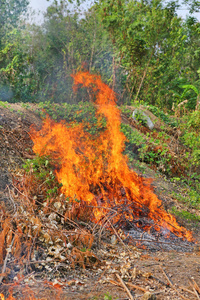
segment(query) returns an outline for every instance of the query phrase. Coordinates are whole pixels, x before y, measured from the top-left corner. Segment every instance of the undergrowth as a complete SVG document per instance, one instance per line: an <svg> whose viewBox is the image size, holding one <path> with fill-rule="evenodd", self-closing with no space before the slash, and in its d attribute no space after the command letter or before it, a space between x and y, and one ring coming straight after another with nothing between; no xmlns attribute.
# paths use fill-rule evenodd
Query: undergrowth
<svg viewBox="0 0 200 300"><path fill-rule="evenodd" d="M80 225L81 220L89 222L86 208L83 204L76 202L71 203L61 192L61 186L58 182L55 176L55 163L50 157L46 156L42 157L36 156L35 158L27 160L24 166L25 173L16 175L13 184L14 190L10 192L10 197L15 204L14 211L8 211L2 203L0 205L1 209L0 218L0 264L4 261L6 257L7 249L10 248L11 258L10 265L17 266L17 271L23 275L23 276L30 272L41 272L49 264L55 267L58 260L66 263L69 269L74 268L78 265L84 269L87 267L92 267L98 264L98 259L91 249L94 241L94 234L83 225ZM44 263L33 264L29 265L28 261L40 261ZM49 274L54 278L54 274ZM4 277L9 276L4 273ZM28 264L26 268L23 265Z"/></svg>
<svg viewBox="0 0 200 300"><path fill-rule="evenodd" d="M153 114L159 118L166 124L172 127L177 127L178 125L178 120L174 119L173 117L166 113L165 113L159 108L155 106L151 105L147 105L147 109L153 113Z"/></svg>
<svg viewBox="0 0 200 300"><path fill-rule="evenodd" d="M186 219L188 221L198 223L200 222L200 216L196 216L198 215L192 213L185 210L179 210L175 207L172 207L171 210L171 214L172 212L175 216L180 217L183 219Z"/></svg>
<svg viewBox="0 0 200 300"><path fill-rule="evenodd" d="M62 186L62 184L58 183L55 176L55 171L56 165L52 158L48 156L36 156L35 158L31 159L27 159L25 165L24 163L23 167L27 174L32 174L32 182L34 187L32 192L33 192L32 196L40 194L41 195L42 193L42 196L43 200L47 200L49 198L57 197L60 193L60 189ZM39 192L38 190L36 187L39 187ZM59 168L59 166L56 167Z"/></svg>
<svg viewBox="0 0 200 300"><path fill-rule="evenodd" d="M190 177L190 185L196 186L197 185L196 181L199 181L199 174L194 170L199 166L200 158L200 137L198 133L200 115L199 111L196 111L178 119L168 113L164 113L161 109L152 105L143 105L155 115L162 120L165 125L160 127L160 131L145 131L135 130L128 124L121 123L121 129L127 139L125 146L124 154L128 156L130 163L133 159L137 159L148 164L152 168L170 177L180 178L180 180L188 181ZM70 105L66 103L60 104L45 102L39 104L41 116L45 117L47 114L56 121L64 120L68 123L72 122L84 124L84 130L94 135L94 137L98 137L98 134L106 128L106 119L100 115L97 115L95 105L89 102ZM133 110L130 107L122 106L121 111L130 119ZM139 123L141 128L145 128L145 124ZM172 151L169 145L172 145ZM177 133L179 137L175 137Z"/></svg>
<svg viewBox="0 0 200 300"><path fill-rule="evenodd" d="M200 110L191 113L187 116L184 117L182 122L180 122L180 129L181 129L183 133L181 137L181 141L183 142L185 146L189 147L189 150L187 154L191 163L191 165L200 166L200 136L199 132L200 124Z"/></svg>
<svg viewBox="0 0 200 300"><path fill-rule="evenodd" d="M90 134L97 135L98 133L106 128L106 122L105 118L101 115L96 115L96 111L95 106L91 103L90 102L75 104L67 104L69 103L59 104L47 102L43 103L40 103L38 107L42 108L42 113L40 110L39 112L42 117L46 117L47 113L53 120L58 121L64 120L68 123L84 123L84 130L89 132Z"/></svg>
<svg viewBox="0 0 200 300"><path fill-rule="evenodd" d="M173 182L178 185L181 192L173 193L174 197L189 207L200 209L200 176L199 172L200 166L200 137L199 133L200 123L200 111L194 111L177 118L172 115L164 113L157 107L150 105L145 107L163 121L164 125L160 126L160 131L156 132L155 130L143 133L143 130L135 130L128 124L122 124L122 132L127 136L126 148L124 152L128 156L130 161L135 159L148 164L151 168L164 174ZM193 218L189 213L181 212L179 216L193 220L197 220L199 218L194 214ZM132 116L132 110L128 107L123 107L122 112L129 118Z"/></svg>

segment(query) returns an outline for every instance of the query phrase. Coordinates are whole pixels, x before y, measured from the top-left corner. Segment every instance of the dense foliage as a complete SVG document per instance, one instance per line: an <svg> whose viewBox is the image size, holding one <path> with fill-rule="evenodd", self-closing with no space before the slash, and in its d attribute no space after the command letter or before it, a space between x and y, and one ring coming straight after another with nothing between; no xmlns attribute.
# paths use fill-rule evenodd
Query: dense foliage
<svg viewBox="0 0 200 300"><path fill-rule="evenodd" d="M0 58L1 100L32 102L45 101L75 103L88 100L88 91L83 91L75 96L72 91L72 81L71 74L82 68L101 75L104 81L114 89L118 96L119 103L130 104L137 100L169 109L187 99L186 107L194 110L199 98L200 84L199 76L200 66L200 41L199 37L200 27L198 20L191 15L185 20L177 16L178 3L173 1L166 4L163 0L139 1L121 1L103 0L98 1L84 13L81 8L71 1L54 1L44 14L44 22L38 26L23 19L22 14L27 10L28 0L15 1L4 1L1 6L0 51ZM191 12L197 10L197 2L185 1L189 6Z"/></svg>

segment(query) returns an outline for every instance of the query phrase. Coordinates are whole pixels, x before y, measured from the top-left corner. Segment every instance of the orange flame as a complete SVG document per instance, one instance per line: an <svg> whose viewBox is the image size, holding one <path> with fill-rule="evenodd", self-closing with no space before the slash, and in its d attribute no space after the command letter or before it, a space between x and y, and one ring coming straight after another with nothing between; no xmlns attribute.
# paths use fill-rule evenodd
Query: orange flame
<svg viewBox="0 0 200 300"><path fill-rule="evenodd" d="M26 296L29 297L25 299L28 300L41 300L38 298L33 297L35 296ZM12 293L10 294L9 295L7 299L6 297L6 300L17 300L17 299L13 297ZM2 294L0 294L0 300L5 300L5 299L4 295Z"/></svg>
<svg viewBox="0 0 200 300"><path fill-rule="evenodd" d="M17 299L13 297L12 294L10 294L7 299L8 300L15 300ZM3 294L0 294L0 300L5 300L5 298ZM35 300L33 299L28 299L31 300Z"/></svg>
<svg viewBox="0 0 200 300"><path fill-rule="evenodd" d="M73 201L77 199L93 207L94 221L99 222L106 215L109 210L116 213L112 217L112 222L117 223L122 217L129 221L133 221L142 216L147 217L155 222L154 228L159 231L163 227L169 230L179 237L185 238L192 242L192 234L184 228L178 225L175 218L164 210L161 202L153 192L149 183L137 175L134 171L130 170L127 164L127 158L122 153L124 149L125 136L120 130L120 112L116 105L116 98L112 89L102 82L100 76L93 75L88 72L79 72L73 76L75 85L73 90L76 90L79 84L92 90L97 108L97 115L102 115L106 118L107 126L105 131L100 134L96 139L90 134L84 131L84 124L76 125L72 123L66 125L64 122L56 123L48 118L45 121L41 130L37 131L32 128L31 135L34 143L33 150L40 155L50 155L60 162L61 168L56 173L58 181L62 184L62 192Z"/></svg>

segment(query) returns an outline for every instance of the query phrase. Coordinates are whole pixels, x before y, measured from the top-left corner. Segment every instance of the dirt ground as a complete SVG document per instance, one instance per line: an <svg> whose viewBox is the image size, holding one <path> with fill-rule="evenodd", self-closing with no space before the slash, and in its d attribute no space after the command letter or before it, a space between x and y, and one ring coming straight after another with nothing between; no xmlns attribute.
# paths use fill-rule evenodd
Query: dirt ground
<svg viewBox="0 0 200 300"><path fill-rule="evenodd" d="M190 224L180 219L179 223L192 230L197 243L192 245L190 250L186 252L168 251L160 249L159 251L152 251L125 244L115 235L115 243L109 235L106 241L102 241L101 247L94 248L94 251L99 260L97 266L84 270L78 266L74 269L69 270L64 276L59 277L65 267L64 263L59 265L60 271L55 274L55 278L43 277L38 276L37 272L28 275L23 278L19 277L15 279L15 286L9 282L0 284L0 290L4 295L8 295L8 289L12 286L15 299L69 299L73 300L78 299L117 299L121 300L130 299L141 299L175 300L182 299L200 299L200 247L199 224L190 222ZM33 157L32 144L29 134L30 125L35 124L39 129L42 123L39 116L36 112L36 105L30 105L28 109L24 108L19 104L12 104L7 107L0 107L0 183L0 201L3 201L8 210L12 211L13 204L9 196L9 191L12 187L12 183L13 177L26 159ZM163 202L165 208L169 210L172 205L180 208L183 205L171 196L173 191L177 191L179 188L156 173L145 165L145 176L153 178L153 185L155 188L155 192ZM30 298L30 289L34 296ZM135 171L140 172L138 166ZM123 282L120 282L120 277Z"/></svg>
<svg viewBox="0 0 200 300"><path fill-rule="evenodd" d="M116 276L117 273L122 278L124 283L132 295L133 299L155 299L160 300L199 299L193 290L194 280L198 286L200 282L200 255L199 251L188 253L178 253L174 251L167 252L161 251L154 253L138 250L134 250L130 248L128 253L127 249L123 249L123 245L113 246L108 245L107 255L97 269L84 270L76 269L64 279L57 278L53 281L54 287L43 280L39 280L33 275L29 276L14 287L13 294L17 299L30 299L26 297L28 290L27 285L37 299L57 299L69 299L73 300L78 299L110 299L104 298L107 293L114 298L111 299L117 299L121 300L130 299L124 287L120 286L120 283ZM152 298L146 296L148 291ZM4 291L6 286L2 286Z"/></svg>

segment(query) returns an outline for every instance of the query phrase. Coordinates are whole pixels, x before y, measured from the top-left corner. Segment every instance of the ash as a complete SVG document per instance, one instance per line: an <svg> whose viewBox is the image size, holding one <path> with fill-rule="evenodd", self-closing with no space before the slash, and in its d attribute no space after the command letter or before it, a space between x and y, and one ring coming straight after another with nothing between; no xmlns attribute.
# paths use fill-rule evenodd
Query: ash
<svg viewBox="0 0 200 300"><path fill-rule="evenodd" d="M156 231L153 227L148 231L144 231L146 230L139 228L133 224L129 224L129 229L124 229L124 231L127 237L126 240L129 244L132 244L144 249L147 249L153 252L156 251L164 250L166 251L175 250L178 252L192 252L194 249L195 244L192 242L190 242L185 239L177 237L176 235L163 228L162 227L160 231Z"/></svg>

